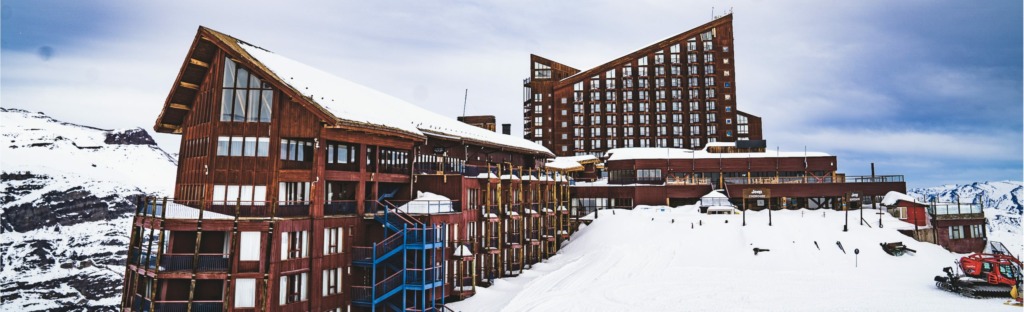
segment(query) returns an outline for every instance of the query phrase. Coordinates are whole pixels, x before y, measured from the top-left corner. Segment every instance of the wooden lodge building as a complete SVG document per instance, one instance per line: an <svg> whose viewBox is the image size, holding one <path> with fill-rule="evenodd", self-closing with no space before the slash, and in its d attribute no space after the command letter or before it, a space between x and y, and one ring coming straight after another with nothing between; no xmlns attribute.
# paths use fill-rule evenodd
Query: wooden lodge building
<svg viewBox="0 0 1024 312"><path fill-rule="evenodd" d="M741 111L738 107L732 19L732 13L587 70L581 70L535 55L530 56L530 77L523 80L524 137L547 147L559 156L586 155L602 156L605 152L616 148L655 147L699 149L709 143L762 139L761 118Z"/></svg>
<svg viewBox="0 0 1024 312"><path fill-rule="evenodd" d="M858 208L857 204L868 204L891 191L905 192L906 186L902 175L848 176L837 171L837 157L817 152L783 152L766 150L764 141L745 140L734 142L713 142L698 150L670 148L621 148L608 151L604 165L607 171L607 179L591 183L576 181L571 188L572 208L585 213L595 209L618 208L631 208L637 205L664 205L677 206L697 203L703 195L719 189L731 202L748 209L815 209L822 208L831 209ZM766 195L747 201L749 190L761 190ZM853 207L848 205L855 200Z"/></svg>
<svg viewBox="0 0 1024 312"><path fill-rule="evenodd" d="M151 198L140 204L132 225L122 305L122 311L322 311L383 310L428 311L442 309L444 301L469 296L495 278L514 275L556 252L575 227L568 211L568 177L560 170L543 166L554 154L539 144L465 124L299 63L214 30L200 27L156 121L155 131L182 135L174 198Z"/></svg>

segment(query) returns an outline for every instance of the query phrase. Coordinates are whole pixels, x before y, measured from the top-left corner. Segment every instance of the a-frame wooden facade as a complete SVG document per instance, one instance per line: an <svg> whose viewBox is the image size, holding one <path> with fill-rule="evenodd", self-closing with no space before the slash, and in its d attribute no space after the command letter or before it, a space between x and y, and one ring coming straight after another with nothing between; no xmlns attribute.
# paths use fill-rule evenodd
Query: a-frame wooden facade
<svg viewBox="0 0 1024 312"><path fill-rule="evenodd" d="M174 198L152 198L141 203L132 225L122 304L123 311L175 310L188 311L265 311L436 310L446 301L467 297L494 278L516 274L554 253L575 227L568 211L568 178L561 172L542 167L553 154L546 149L479 139L483 136L445 134L443 126L421 126L421 131L386 124L353 120L328 108L250 53L252 45L208 28L200 27L154 126L155 131L182 135ZM451 201L413 201L421 191L442 195Z"/></svg>

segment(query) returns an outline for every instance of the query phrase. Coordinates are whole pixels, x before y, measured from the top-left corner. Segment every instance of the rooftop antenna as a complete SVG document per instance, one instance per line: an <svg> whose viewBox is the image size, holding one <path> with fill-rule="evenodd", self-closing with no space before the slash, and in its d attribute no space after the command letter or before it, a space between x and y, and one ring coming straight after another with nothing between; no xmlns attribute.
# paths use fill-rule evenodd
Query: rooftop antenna
<svg viewBox="0 0 1024 312"><path fill-rule="evenodd" d="M463 112L462 116L466 116L466 108L468 97L468 89L469 88L465 89L464 98L464 103Z"/></svg>
<svg viewBox="0 0 1024 312"><path fill-rule="evenodd" d="M713 20L715 18L715 14L714 11L715 13L714 7L712 7L712 11L711 14L712 12L711 16Z"/></svg>

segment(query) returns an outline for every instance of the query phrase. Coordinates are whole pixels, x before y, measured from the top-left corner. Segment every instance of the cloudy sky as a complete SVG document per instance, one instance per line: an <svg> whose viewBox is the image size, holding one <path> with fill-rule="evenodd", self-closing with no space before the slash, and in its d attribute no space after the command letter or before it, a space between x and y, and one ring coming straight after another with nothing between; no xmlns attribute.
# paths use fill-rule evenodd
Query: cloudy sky
<svg viewBox="0 0 1024 312"><path fill-rule="evenodd" d="M1022 1L652 1L330 1L166 1L3 1L0 19L0 102L2 106L42 111L58 119L105 128L152 127L200 24L221 31L276 52L450 116L461 114L464 89L469 89L467 114L497 114L500 123L513 123L514 133L521 133L522 78L527 78L530 52L583 70L701 24L730 9L734 12L737 99L740 109L762 117L769 146L790 150L824 151L839 156L840 170L850 175L869 174L872 161L880 174L904 174L911 188L989 180L1022 180ZM177 136L155 135L169 151L177 151Z"/></svg>

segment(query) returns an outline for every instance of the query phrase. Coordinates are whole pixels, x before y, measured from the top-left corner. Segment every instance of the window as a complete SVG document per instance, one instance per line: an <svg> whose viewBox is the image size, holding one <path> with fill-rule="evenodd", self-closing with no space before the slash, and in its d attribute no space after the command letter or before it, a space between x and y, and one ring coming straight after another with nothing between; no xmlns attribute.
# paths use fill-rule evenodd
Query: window
<svg viewBox="0 0 1024 312"><path fill-rule="evenodd" d="M304 231L296 231L294 232L282 232L282 249L281 260L304 258L308 257L308 232Z"/></svg>
<svg viewBox="0 0 1024 312"><path fill-rule="evenodd" d="M256 279L250 278L237 278L235 280L234 291L235 293L234 308L255 308L256 286Z"/></svg>
<svg viewBox="0 0 1024 312"><path fill-rule="evenodd" d="M324 228L324 255L341 253L343 249L343 229L339 227L335 227L331 228Z"/></svg>
<svg viewBox="0 0 1024 312"><path fill-rule="evenodd" d="M648 65L647 58L646 56L642 57L638 60L638 65L640 66L644 66Z"/></svg>
<svg viewBox="0 0 1024 312"><path fill-rule="evenodd" d="M625 136L633 136L634 134L634 128L632 127L625 127L623 132Z"/></svg>
<svg viewBox="0 0 1024 312"><path fill-rule="evenodd" d="M661 182L661 169L638 169L636 172L637 176L636 177L638 182Z"/></svg>
<svg viewBox="0 0 1024 312"><path fill-rule="evenodd" d="M671 146L676 147L682 147L683 141L681 138L674 138L672 142L673 145Z"/></svg>
<svg viewBox="0 0 1024 312"><path fill-rule="evenodd" d="M716 108L716 101L712 100L706 102L707 110L715 110Z"/></svg>
<svg viewBox="0 0 1024 312"><path fill-rule="evenodd" d="M949 239L963 239L964 237L964 230L962 225L956 225L958 226L953 226L949 227Z"/></svg>
<svg viewBox="0 0 1024 312"><path fill-rule="evenodd" d="M341 293L341 268L333 268L331 269L327 269L323 271L323 289L322 287L323 296L327 296Z"/></svg>
<svg viewBox="0 0 1024 312"><path fill-rule="evenodd" d="M689 109L692 111L696 110L700 110L699 106L699 102L695 101L691 101L690 103L689 101Z"/></svg>
<svg viewBox="0 0 1024 312"><path fill-rule="evenodd" d="M714 98L716 95L715 89L711 88L707 88L709 89L706 89L706 98Z"/></svg>
<svg viewBox="0 0 1024 312"><path fill-rule="evenodd" d="M714 60L714 54L710 53L705 53L704 58L705 62L713 62Z"/></svg>
<svg viewBox="0 0 1024 312"><path fill-rule="evenodd" d="M712 31L706 31L701 34L701 40L703 41L707 41L712 39L713 33Z"/></svg>
<svg viewBox="0 0 1024 312"><path fill-rule="evenodd" d="M534 137L537 138L542 137L543 133L543 129L539 128L535 129L534 130Z"/></svg>
<svg viewBox="0 0 1024 312"><path fill-rule="evenodd" d="M687 51L692 51L696 50L696 46L697 46L695 38L692 38L688 40L687 45Z"/></svg>
<svg viewBox="0 0 1024 312"><path fill-rule="evenodd" d="M247 231L240 233L239 250L239 261L256 261L260 260L261 232L251 232Z"/></svg>
<svg viewBox="0 0 1024 312"><path fill-rule="evenodd" d="M714 125L710 125L708 126L707 127L707 135L716 135L717 133L717 127Z"/></svg>
<svg viewBox="0 0 1024 312"><path fill-rule="evenodd" d="M218 137L217 156L234 156L257 157L267 157L269 152L269 138L255 137L232 137L223 136Z"/></svg>
<svg viewBox="0 0 1024 312"><path fill-rule="evenodd" d="M714 77L705 77L705 86L713 86L715 85L715 81Z"/></svg>
<svg viewBox="0 0 1024 312"><path fill-rule="evenodd" d="M309 199L310 182L280 182L279 189L280 194L279 197L279 205L309 205Z"/></svg>
<svg viewBox="0 0 1024 312"><path fill-rule="evenodd" d="M542 64L534 61L534 79L551 79L551 69L549 65Z"/></svg>
<svg viewBox="0 0 1024 312"><path fill-rule="evenodd" d="M237 204L244 205L264 205L266 200L266 186L258 185L214 185L213 190L213 201L214 205L233 205Z"/></svg>
<svg viewBox="0 0 1024 312"><path fill-rule="evenodd" d="M534 113L537 114L542 114L543 112L543 106L539 105L535 105L534 108Z"/></svg>
<svg viewBox="0 0 1024 312"><path fill-rule="evenodd" d="M737 133L743 135L749 134L749 126L745 124L740 124L742 125L737 125Z"/></svg>
<svg viewBox="0 0 1024 312"><path fill-rule="evenodd" d="M270 122L272 109L273 91L269 84L263 82L243 67L239 66L229 58L225 58L225 65L222 89L221 110L221 122Z"/></svg>
<svg viewBox="0 0 1024 312"><path fill-rule="evenodd" d="M291 139L281 139L281 159L286 160L308 162L312 161L313 155L313 142L305 140Z"/></svg>
<svg viewBox="0 0 1024 312"><path fill-rule="evenodd" d="M704 41L703 44L703 50L705 51L709 51L713 50L713 43L710 41Z"/></svg>
<svg viewBox="0 0 1024 312"><path fill-rule="evenodd" d="M973 224L975 225L970 225L971 237L974 238L984 238L985 236L983 230L983 226L980 224Z"/></svg>
<svg viewBox="0 0 1024 312"><path fill-rule="evenodd" d="M714 74L715 70L714 65L705 65L705 74Z"/></svg>
<svg viewBox="0 0 1024 312"><path fill-rule="evenodd" d="M356 163L356 152L358 148L355 146L348 145L343 143L338 143L330 142L327 147L327 163L332 164L351 164Z"/></svg>
<svg viewBox="0 0 1024 312"><path fill-rule="evenodd" d="M724 46L722 47L723 51L724 52L729 52L729 48L728 46Z"/></svg>
<svg viewBox="0 0 1024 312"><path fill-rule="evenodd" d="M301 273L287 276L281 276L280 287L281 290L280 295L280 304L283 305L296 302L306 301L308 298L307 289L308 277L308 273Z"/></svg>
<svg viewBox="0 0 1024 312"><path fill-rule="evenodd" d="M690 123L699 123L700 121L699 114L697 113L691 113L690 116Z"/></svg>
<svg viewBox="0 0 1024 312"><path fill-rule="evenodd" d="M907 219L907 207L897 207L896 214L897 212L897 216L895 216L899 219Z"/></svg>
<svg viewBox="0 0 1024 312"><path fill-rule="evenodd" d="M696 148L700 146L700 138L691 138L690 141L690 147L692 148Z"/></svg>
<svg viewBox="0 0 1024 312"><path fill-rule="evenodd" d="M700 135L701 131L701 130L700 126L694 125L692 126L690 126L690 135Z"/></svg>
<svg viewBox="0 0 1024 312"><path fill-rule="evenodd" d="M543 117L535 117L534 121L534 125L537 126L541 126L543 123Z"/></svg>

